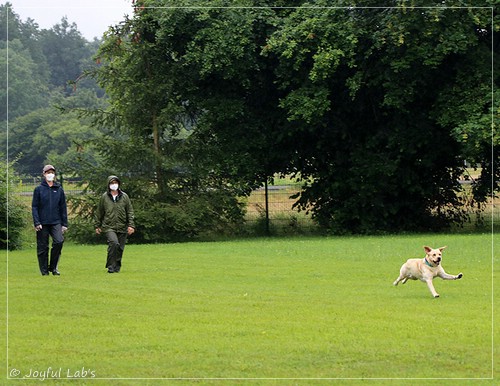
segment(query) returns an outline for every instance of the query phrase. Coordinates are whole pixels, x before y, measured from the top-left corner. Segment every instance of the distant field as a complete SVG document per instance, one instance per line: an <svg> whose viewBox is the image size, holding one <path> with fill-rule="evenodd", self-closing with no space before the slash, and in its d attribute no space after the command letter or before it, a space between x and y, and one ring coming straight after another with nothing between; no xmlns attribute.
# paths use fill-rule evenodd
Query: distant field
<svg viewBox="0 0 500 386"><path fill-rule="evenodd" d="M154 385L165 379L183 378L182 384L240 384L265 385L326 384L326 380L348 384L399 384L446 384L492 385L492 330L498 343L498 323L492 327L492 276L498 277L499 258L492 259L492 235L426 235L377 237L275 238L218 242L127 246L122 273L109 275L104 268L106 246L65 245L60 265L61 277L43 277L38 274L35 248L11 252L8 256L8 283L2 291L2 300L8 299L8 364L3 367L1 377L21 378L50 369L47 378L64 378L58 384ZM464 279L456 281L434 281L441 298L433 299L424 283L412 282L396 287L391 286L406 258L423 257L423 245L446 246L443 266L450 273L464 272ZM74 379L96 377L97 381Z"/></svg>

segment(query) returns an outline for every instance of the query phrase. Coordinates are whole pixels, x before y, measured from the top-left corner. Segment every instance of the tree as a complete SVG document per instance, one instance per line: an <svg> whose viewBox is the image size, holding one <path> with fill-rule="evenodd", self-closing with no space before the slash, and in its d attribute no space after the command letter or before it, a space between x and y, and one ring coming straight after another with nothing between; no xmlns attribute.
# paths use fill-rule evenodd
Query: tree
<svg viewBox="0 0 500 386"><path fill-rule="evenodd" d="M176 65L175 51L182 48L182 42L173 43L166 40L158 40L155 35L158 22L169 24L167 20L157 21L148 17L147 12L141 17L112 28L108 31L96 59L100 64L93 74L109 96L110 105L106 112L90 113L104 134L97 145L102 162L97 164L79 165L79 171L89 183L89 188L100 192L105 186L105 178L111 172L121 176L128 176L127 190L135 200L134 206L140 225L135 240L152 241L166 241L195 236L218 229L226 230L243 220L242 204L236 199L240 188L229 181L227 177L206 169L204 164L197 162L187 150L187 140L198 110L189 108L189 102L179 100L177 91L180 86L181 73L186 74L181 64ZM92 215L92 205L84 199L74 205L80 213L79 218L86 218L88 224ZM182 14L169 28L177 29L182 27L182 21L197 22ZM168 79L176 79L175 84Z"/></svg>
<svg viewBox="0 0 500 386"><path fill-rule="evenodd" d="M84 121L79 120L76 115L62 117L54 105L84 108L101 108L103 100L99 100L103 93L94 82L87 80L78 83L78 92L73 85L68 85L68 81L75 81L83 74L83 66L90 66L91 55L97 50L98 42L88 43L77 30L75 24L70 25L65 18L49 30L40 31L36 22L32 19L22 22L10 3L0 6L0 20L4 20L8 30L2 31L0 43L0 66L6 74L8 64L8 77L3 77L0 86L0 102L6 106L8 97L8 110L0 111L0 121L9 118L9 131L5 130L0 133L0 143L6 147L8 134L9 144L8 152L11 159L19 159L16 167L20 173L38 175L41 166L49 157L68 156L67 152L71 152L74 144L95 135L96 129L90 130Z"/></svg>
<svg viewBox="0 0 500 386"><path fill-rule="evenodd" d="M491 22L488 9L410 9L402 8L330 9L322 11L298 9L291 16L292 21L270 39L268 51L280 57L278 71L280 83L287 94L281 104L295 128L295 140L305 144L294 161L303 178L309 179L297 204L302 209L312 208L313 216L322 224L338 231L370 232L374 230L435 229L454 222L462 223L465 219L458 178L463 173L465 152L455 134L457 125L470 119L466 113L449 119L450 102L463 111L483 111L492 101L484 98L491 83L491 45L479 31L487 30ZM489 126L482 126L478 132L489 132ZM464 95L472 97L464 103Z"/></svg>
<svg viewBox="0 0 500 386"><path fill-rule="evenodd" d="M7 248L11 250L20 248L22 245L22 231L26 224L25 216L24 214L26 211L23 205L13 193L12 174L13 176L13 161L6 164L5 172L0 174L0 248L5 249ZM2 160L6 157L2 156Z"/></svg>
<svg viewBox="0 0 500 386"><path fill-rule="evenodd" d="M279 136L286 121L284 113L275 108L280 97L272 71L275 61L261 56L260 51L278 19L274 14L290 12L286 10L250 8L234 10L217 8L225 3L204 2L206 9L183 8L186 4L175 2L175 9L155 8L156 2L141 2L148 8L140 9L135 18L114 31L105 44L102 55L111 55L113 61L100 76L105 76L113 86L109 93L123 116L131 117L128 122L136 122L140 132L151 126L151 139L160 138L165 130L177 131L179 126L191 129L194 135L187 139L192 159L202 167L207 167L218 175L229 178L247 192L263 183L274 174L277 168L286 168L287 154L275 150L275 133ZM125 34L131 30L131 45L127 46ZM116 77L118 67L122 73L129 71L126 77ZM135 103L139 95L150 104ZM139 118L156 124L138 123ZM133 94L134 104L127 102ZM128 66L121 68L126 62Z"/></svg>
<svg viewBox="0 0 500 386"><path fill-rule="evenodd" d="M111 116L119 118L120 132L132 138L138 137L152 150L155 167L154 179L160 191L161 200L167 199L171 181L165 166L177 162L194 175L213 175L232 184L240 194L258 186L275 173L291 174L304 181L304 188L297 202L298 209L311 210L318 223L337 232L363 232L437 229L455 222L460 223L466 220L458 177L463 173L465 155L487 166L485 134L491 129L482 125L473 127L470 112L485 116L491 104L486 98L491 79L491 30L491 12L486 8L420 7L395 6L390 1L387 8L374 7L372 1L359 2L358 7L336 8L321 0L310 3L298 1L283 9L267 1L251 2L200 2L197 8L189 8L188 2L160 2L144 0L138 3L135 16L109 31L99 54L102 65L96 76L111 98ZM464 143L459 130L465 130L480 148ZM184 140L178 142L175 135L181 126L191 134ZM486 168L478 187L492 180L491 169ZM475 189L477 201L483 199L488 189ZM448 102L462 114L447 114ZM172 154L182 154L182 160L165 157ZM182 144L176 152L171 144Z"/></svg>
<svg viewBox="0 0 500 386"><path fill-rule="evenodd" d="M8 50L6 42L0 42L0 68L3 73L7 73L7 60L9 69L8 84L7 88L7 77L2 77L0 81L0 102L3 106L7 106L7 95L9 99L9 120L12 120L33 110L47 105L48 88L42 79L38 78L37 66L32 59L28 50L24 48L20 40L13 40L9 42ZM7 113L6 109L2 109L0 113L0 120L3 121L7 119Z"/></svg>
<svg viewBox="0 0 500 386"><path fill-rule="evenodd" d="M9 40L20 39L21 37L21 30L20 32L21 22L19 16L12 11L12 5L9 1L4 4L0 4L0 25L4 26L0 29L0 41L7 41L7 37Z"/></svg>
<svg viewBox="0 0 500 386"><path fill-rule="evenodd" d="M49 71L45 56L39 43L40 37L40 33L38 25L34 20L29 18L24 22L21 21L19 16L13 10L12 4L8 2L4 5L0 5L0 24L6 27L0 34L0 41L4 42L8 41L20 41L23 49L29 51L29 56L34 63L33 73L33 77L46 84L49 78Z"/></svg>
<svg viewBox="0 0 500 386"><path fill-rule="evenodd" d="M19 173L29 175L39 175L42 165L50 160L55 163L57 159L64 158L68 160L74 158L73 153L81 152L84 144L91 140L95 140L99 135L98 129L89 126L91 121L79 118L76 112L64 115L60 112L60 108L100 108L104 107L104 101L97 98L91 90L81 89L74 96L68 97L55 93L51 93L51 101L55 106L37 109L12 121L9 127L9 158L18 160L16 168Z"/></svg>
<svg viewBox="0 0 500 386"><path fill-rule="evenodd" d="M72 87L68 86L68 82L77 80L81 74L82 76L84 62L90 58L94 52L91 45L85 39L78 30L75 23L70 24L65 16L59 24L54 25L50 30L42 30L39 42L50 69L50 82L53 87L64 90L69 95L72 91Z"/></svg>

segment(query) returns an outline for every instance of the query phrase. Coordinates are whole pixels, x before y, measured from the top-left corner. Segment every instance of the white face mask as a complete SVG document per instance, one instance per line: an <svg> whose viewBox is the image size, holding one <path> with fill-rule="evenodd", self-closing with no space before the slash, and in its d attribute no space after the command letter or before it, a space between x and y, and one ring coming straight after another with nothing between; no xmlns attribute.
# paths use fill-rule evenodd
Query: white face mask
<svg viewBox="0 0 500 386"><path fill-rule="evenodd" d="M47 181L51 182L54 181L55 177L55 174L51 173L49 173L45 175Z"/></svg>
<svg viewBox="0 0 500 386"><path fill-rule="evenodd" d="M118 190L119 186L118 184L110 184L109 186L110 190L114 191Z"/></svg>

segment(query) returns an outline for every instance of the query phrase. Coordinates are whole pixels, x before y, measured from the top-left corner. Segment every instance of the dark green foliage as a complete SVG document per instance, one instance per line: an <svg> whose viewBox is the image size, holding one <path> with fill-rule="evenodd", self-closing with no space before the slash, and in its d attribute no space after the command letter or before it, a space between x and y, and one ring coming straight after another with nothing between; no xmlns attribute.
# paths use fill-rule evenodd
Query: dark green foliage
<svg viewBox="0 0 500 386"><path fill-rule="evenodd" d="M434 230L467 220L459 177L464 171L466 160L486 167L474 188L476 202L482 202L493 187L487 154L488 112L492 100L487 95L491 85L491 12L486 8L440 8L374 7L371 1L361 1L358 8L330 8L327 1L296 2L293 8L272 8L268 1L258 2L262 8L230 7L225 3L201 2L198 8L186 8L184 2L162 3L173 8L156 7L158 2L143 0L133 18L110 33L100 53L106 64L98 71L98 78L111 97L114 110L124 117L128 131L152 140L159 187L164 186L159 161L166 153L159 140L172 130L171 122L190 117L190 135L183 147L191 157L189 170L210 171L229 180L244 194L277 173L293 175L305 183L295 207L311 211L320 225L338 233L359 233L407 230ZM478 116L483 124L474 125Z"/></svg>
<svg viewBox="0 0 500 386"><path fill-rule="evenodd" d="M72 89L67 82L74 81L82 75L84 63L91 57L94 52L90 44L86 41L78 30L76 24L70 24L66 18L63 18L60 23L55 25L52 29L42 31L40 38L41 47L50 71L50 84L54 87L64 90L69 95Z"/></svg>
<svg viewBox="0 0 500 386"><path fill-rule="evenodd" d="M398 3L361 0L353 7L331 7L331 1L199 1L194 8L191 1L137 0L134 16L109 29L94 59L99 65L87 71L106 92L109 103L74 104L66 97L62 109L87 108L78 115L67 114L67 121L48 122L49 109L38 110L13 122L12 148L34 169L47 157L88 182L89 197L77 197L73 203L78 239L83 241L92 230L90 224L96 199L104 190L108 174L122 175L137 212L138 231L132 240L144 242L167 241L196 237L207 231L231 230L242 221L243 211L236 197L246 195L279 173L303 182L303 190L296 198L296 209L311 211L314 219L324 228L336 233L366 233L441 229L467 220L470 207L480 209L499 188L500 174L497 168L499 139L494 128L498 123L498 81L498 14L487 7L495 2L484 0L467 9L463 1ZM64 20L55 30L40 32L33 25L20 23L15 16L10 21L18 24L12 36L19 72L37 68L41 79L53 79L50 89L61 86L53 78L74 78L88 61L88 48L77 31ZM472 200L466 199L459 179L467 164L483 168L480 177L472 186ZM58 68L57 47L71 47L75 54L65 57ZM44 94L35 79L18 77L35 90L31 96ZM94 86L87 77L73 85ZM27 36L42 39L42 51ZM16 116L30 107L21 103ZM20 94L18 101L29 101Z"/></svg>
<svg viewBox="0 0 500 386"><path fill-rule="evenodd" d="M105 102L95 83L88 79L74 83L82 74L85 68L90 66L91 57L97 48L95 43L88 43L78 31L75 24L71 24L64 18L50 30L41 30L32 19L22 22L10 3L0 6L0 20L6 20L8 16L8 31L3 31L0 35L0 67L6 72L8 63L8 75L9 86L7 90L7 77L1 77L0 85L0 103L6 107L8 95L8 109L0 110L0 121L6 121L8 113L9 131L0 131L0 147L8 151L10 159L17 159L16 172L22 175L38 175L44 163L48 161L55 162L62 158L70 158L81 146L81 142L97 135L96 130L88 126L86 120L79 120L75 114L62 116L56 106L66 108L102 108ZM8 142L9 148L5 149Z"/></svg>
<svg viewBox="0 0 500 386"><path fill-rule="evenodd" d="M14 120L9 126L9 157L18 159L15 170L22 175L39 175L43 164L48 162L55 163L70 163L83 152L84 143L96 138L99 134L97 129L89 126L89 120L80 119L75 112L63 115L57 107L50 107L37 109ZM103 101L96 98L94 91L82 89L70 97L65 97L57 93L52 94L52 102L64 108L71 108L75 106L93 108L103 105ZM89 152L90 146L85 154L92 156ZM61 169L63 175L69 172Z"/></svg>
<svg viewBox="0 0 500 386"><path fill-rule="evenodd" d="M313 10L297 10L290 16L294 20L270 40L268 54L276 53L281 60L277 70L279 83L287 95L281 103L293 125L295 141L301 144L297 157L292 162L306 183L296 205L299 209L310 210L319 223L337 233L359 233L410 230L434 230L467 220L465 202L458 179L464 171L466 160L485 166L483 178L476 183L476 202L484 201L492 186L490 177L491 140L479 140L488 136L492 116L485 114L491 104L491 96L487 92L491 87L491 42L476 31L487 31L491 39L489 10L443 9L366 8L362 9L330 9L320 13ZM457 125L469 125L462 128L472 142L456 135ZM482 114L484 119L482 124L467 124Z"/></svg>
<svg viewBox="0 0 500 386"><path fill-rule="evenodd" d="M142 242L153 243L186 240L209 234L221 234L233 232L243 220L244 209L237 199L233 188L222 179L212 175L201 175L180 161L176 163L172 156L164 157L161 169L163 187L159 189L154 166L156 156L150 147L136 138L132 140L128 135L103 136L100 141L94 145L97 151L101 156L100 160L86 160L84 152L80 154L80 158L75 160L74 166L66 165L66 169L76 171L86 179L82 182L86 188L84 194L68 198L76 217L71 227L77 230L71 234L72 238L81 242L103 241L94 236L93 222L97 200L107 187L107 177L112 174L117 175L121 178L122 188L131 198L135 214L136 231L129 241L133 243Z"/></svg>
<svg viewBox="0 0 500 386"><path fill-rule="evenodd" d="M19 201L16 195L13 194L12 178L13 174L13 163L6 164L6 166L0 174L0 248L5 250L7 247L11 250L17 249L22 246L22 231L26 225L25 221L26 215L26 209ZM5 161L5 156L0 157Z"/></svg>

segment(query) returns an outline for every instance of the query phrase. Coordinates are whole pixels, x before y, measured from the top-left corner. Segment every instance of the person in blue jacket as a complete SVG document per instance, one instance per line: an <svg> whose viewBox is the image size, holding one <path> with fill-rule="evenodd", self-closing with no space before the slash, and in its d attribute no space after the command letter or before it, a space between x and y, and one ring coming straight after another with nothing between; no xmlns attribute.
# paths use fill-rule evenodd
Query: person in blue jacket
<svg viewBox="0 0 500 386"><path fill-rule="evenodd" d="M68 228L67 207L65 194L61 185L55 181L55 175L56 171L53 165L45 165L43 169L43 174L44 178L40 185L35 188L32 201L32 215L37 237L37 253L40 271L42 275L49 275L49 271L54 275L60 275L58 269L58 265L64 240L63 234ZM52 246L50 250L50 262L49 259L49 235L52 239Z"/></svg>

